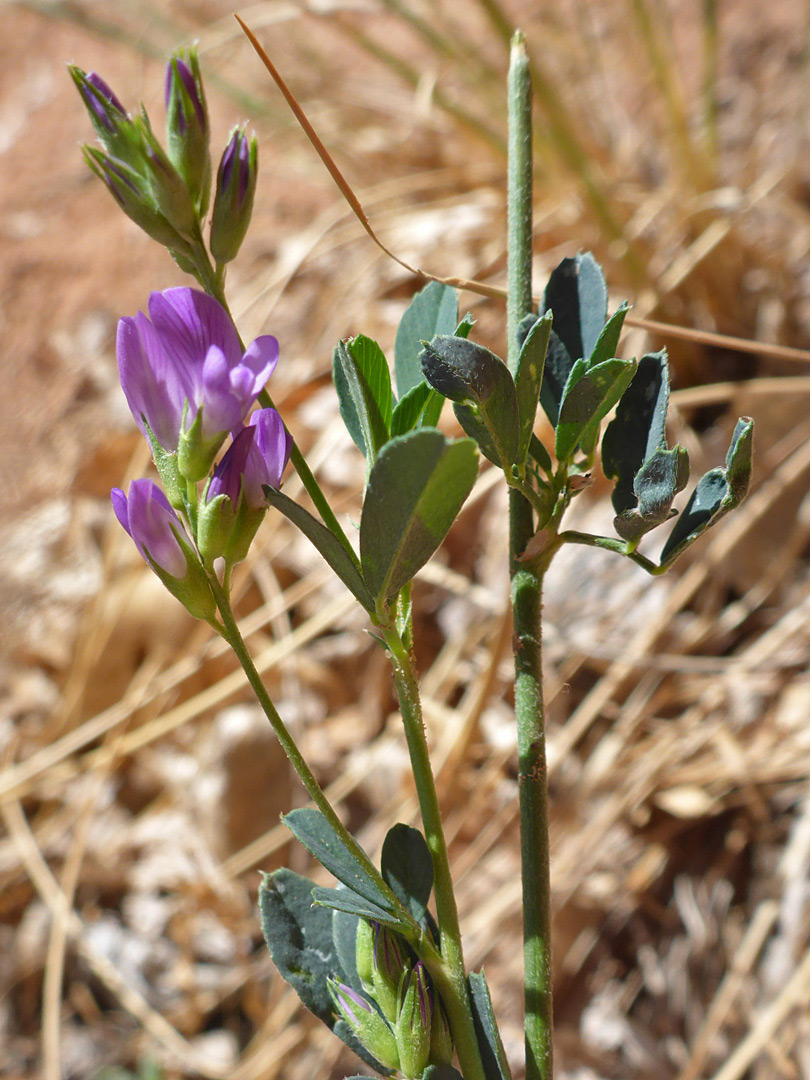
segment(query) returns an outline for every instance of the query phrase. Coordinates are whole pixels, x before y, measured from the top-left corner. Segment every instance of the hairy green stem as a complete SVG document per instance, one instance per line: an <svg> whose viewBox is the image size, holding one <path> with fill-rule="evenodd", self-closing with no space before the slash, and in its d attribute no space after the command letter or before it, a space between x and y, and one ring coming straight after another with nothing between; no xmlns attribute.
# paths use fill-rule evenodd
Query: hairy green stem
<svg viewBox="0 0 810 1080"><path fill-rule="evenodd" d="M439 987L448 1016L464 1080L484 1080L484 1074L470 1007L458 914L434 776L431 767L417 679L413 657L395 628L391 626L382 628L391 658L395 682L427 843L432 855L437 914L441 933L441 951L448 970L449 979L445 988Z"/></svg>
<svg viewBox="0 0 810 1080"><path fill-rule="evenodd" d="M523 493L513 488L510 492L510 568L515 674L515 712L517 725L524 946L524 980L526 1080L551 1080L553 1071L549 830L541 652L542 579L551 553L540 564L520 559L537 529L532 504ZM520 320L532 310L532 207L531 82L529 61L522 35L513 37L508 85L509 133L508 202L508 277L507 324L509 368L516 371L518 348L516 333Z"/></svg>

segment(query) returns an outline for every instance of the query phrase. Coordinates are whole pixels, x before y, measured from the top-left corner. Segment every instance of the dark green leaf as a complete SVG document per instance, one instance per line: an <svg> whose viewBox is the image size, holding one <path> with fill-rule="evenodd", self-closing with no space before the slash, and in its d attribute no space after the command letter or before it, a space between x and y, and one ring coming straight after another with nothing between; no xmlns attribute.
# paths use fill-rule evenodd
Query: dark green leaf
<svg viewBox="0 0 810 1080"><path fill-rule="evenodd" d="M488 987L483 972L469 974L468 981L474 1024L486 1080L511 1080L511 1073L495 1019Z"/></svg>
<svg viewBox="0 0 810 1080"><path fill-rule="evenodd" d="M333 1027L334 1011L326 981L328 976L342 978L343 973L332 939L332 915L326 909L312 907L313 882L286 869L280 869L263 879L259 891L259 906L263 933L274 962L283 978L292 986L306 1007L329 1026Z"/></svg>
<svg viewBox="0 0 810 1080"><path fill-rule="evenodd" d="M335 948L344 976L343 981L354 989L360 990L361 986L357 970L356 942L359 919L355 914L333 909L332 914L332 937Z"/></svg>
<svg viewBox="0 0 810 1080"><path fill-rule="evenodd" d="M436 334L453 334L458 324L458 296L455 288L435 282L430 282L414 297L400 321L395 340L395 371L398 394L402 397L415 386L422 382L424 377L419 359L423 341L432 339Z"/></svg>
<svg viewBox="0 0 810 1080"><path fill-rule="evenodd" d="M342 418L353 440L370 463L388 439L393 406L390 376L385 358L377 343L361 335L354 339L339 343L334 353L333 372Z"/></svg>
<svg viewBox="0 0 810 1080"><path fill-rule="evenodd" d="M374 611L373 600L363 581L359 571L343 545L329 529L291 499L276 489L264 485L263 490L268 503L282 512L293 524L297 526L312 543L339 577L367 610Z"/></svg>
<svg viewBox="0 0 810 1080"><path fill-rule="evenodd" d="M602 459L605 475L617 480L612 497L613 505L618 514L636 508L637 500L634 485L635 478L642 466L656 451L665 446L665 430L669 393L669 372L666 350L642 356L632 381L619 402L615 418L607 427L602 444Z"/></svg>
<svg viewBox="0 0 810 1080"><path fill-rule="evenodd" d="M572 258L563 259L551 274L544 296L544 312L552 311L554 316L554 330L573 360L590 357L607 321L607 290L603 273L599 265L590 253L582 253Z"/></svg>
<svg viewBox="0 0 810 1080"><path fill-rule="evenodd" d="M293 810L281 818L296 837L318 861L349 889L385 911L391 912L395 906L391 897L377 884L357 857L347 846L322 813L314 808L306 807Z"/></svg>
<svg viewBox="0 0 810 1080"><path fill-rule="evenodd" d="M477 475L477 457L474 444L469 440L449 441L436 429L422 428L392 440L382 450L370 473L361 519L360 546L364 579L375 597L381 601L389 599L413 577L440 545L472 487Z"/></svg>
<svg viewBox="0 0 810 1080"><path fill-rule="evenodd" d="M333 889L317 886L312 890L312 901L316 904L337 911L376 921L401 931L409 929L408 925L404 923L389 911L370 901L348 889Z"/></svg>
<svg viewBox="0 0 810 1080"><path fill-rule="evenodd" d="M281 975L294 989L305 1006L327 1025L360 1058L383 1075L392 1074L362 1047L347 1025L336 1016L326 982L328 975L345 982L346 975L334 944L332 932L333 915L327 908L312 905L313 882L286 869L281 869L264 878L259 891L259 905L263 932L273 959Z"/></svg>
<svg viewBox="0 0 810 1080"><path fill-rule="evenodd" d="M556 428L558 421L560 405L564 389L574 365L574 360L568 352L566 347L552 328L549 340L540 395L540 402L552 426Z"/></svg>
<svg viewBox="0 0 810 1080"><path fill-rule="evenodd" d="M392 438L406 433L419 425L425 409L432 397L436 397L441 402L440 397L424 380L408 391L394 407L390 431Z"/></svg>
<svg viewBox="0 0 810 1080"><path fill-rule="evenodd" d="M461 427L467 435L474 439L479 449L489 461L501 468L502 463L498 448L489 430L481 419L477 408L464 404L454 403L453 409Z"/></svg>
<svg viewBox="0 0 810 1080"><path fill-rule="evenodd" d="M529 333L535 324L542 316L534 312L530 312L521 319L516 330L516 338L519 350L521 349Z"/></svg>
<svg viewBox="0 0 810 1080"><path fill-rule="evenodd" d="M383 844L381 856L381 868L382 876L395 894L410 911L417 923L421 920L429 900L433 884L433 866L431 854L425 839L420 831L403 824L397 824L390 829Z"/></svg>
<svg viewBox="0 0 810 1080"><path fill-rule="evenodd" d="M534 322L523 342L517 363L515 382L519 421L519 433L516 462L520 467L525 462L534 426L551 330L552 316L548 314Z"/></svg>
<svg viewBox="0 0 810 1080"><path fill-rule="evenodd" d="M676 513L671 507L674 496L685 487L689 477L689 463L687 451L680 445L671 450L661 447L647 460L637 474L634 483L634 491L637 498L637 507L621 512L614 520L615 529L623 539L636 542L647 532L666 521Z"/></svg>
<svg viewBox="0 0 810 1080"><path fill-rule="evenodd" d="M422 1074L421 1080L463 1080L462 1076L456 1069L449 1065L434 1065L428 1067L426 1071Z"/></svg>
<svg viewBox="0 0 810 1080"><path fill-rule="evenodd" d="M753 430L753 421L746 416L738 420L726 458L725 466L712 469L701 477L683 512L673 527L661 554L661 566L672 562L705 531L738 505L746 495L750 477Z"/></svg>
<svg viewBox="0 0 810 1080"><path fill-rule="evenodd" d="M532 433L529 446L529 452L532 458L539 467L549 475L552 473L553 467L550 455L544 444Z"/></svg>
<svg viewBox="0 0 810 1080"><path fill-rule="evenodd" d="M612 359L590 368L587 360L580 359L574 364L563 394L556 434L555 452L558 460L563 461L570 457L589 428L593 430L619 398L631 380L636 367L635 361ZM591 433L588 443L595 441Z"/></svg>
<svg viewBox="0 0 810 1080"><path fill-rule="evenodd" d="M593 366L615 357L621 332L629 307L628 303L624 301L603 327L595 346L590 356L590 365Z"/></svg>
<svg viewBox="0 0 810 1080"><path fill-rule="evenodd" d="M434 388L454 402L474 406L498 447L504 464L511 464L515 459L518 441L518 406L514 382L505 364L489 350L479 344L451 335L433 337L420 354L425 377Z"/></svg>

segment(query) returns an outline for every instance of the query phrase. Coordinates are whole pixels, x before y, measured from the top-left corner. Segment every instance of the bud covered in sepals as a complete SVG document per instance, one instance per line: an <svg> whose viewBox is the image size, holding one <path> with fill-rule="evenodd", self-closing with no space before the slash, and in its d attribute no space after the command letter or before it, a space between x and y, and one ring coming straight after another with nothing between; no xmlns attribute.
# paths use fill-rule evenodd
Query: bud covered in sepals
<svg viewBox="0 0 810 1080"><path fill-rule="evenodd" d="M379 1005L384 1015L392 1025L396 1022L400 1009L401 986L411 966L404 958L402 950L395 934L379 923L374 923L374 939L372 985L370 993Z"/></svg>
<svg viewBox="0 0 810 1080"><path fill-rule="evenodd" d="M216 603L203 568L183 526L161 489L151 479L132 480L128 497L120 488L113 488L111 496L116 517L133 540L139 552L166 587L187 609L194 618L210 619L216 611Z"/></svg>
<svg viewBox="0 0 810 1080"><path fill-rule="evenodd" d="M140 137L143 156L142 174L149 185L156 208L180 235L192 239L198 222L191 194L185 180L168 156L153 132L146 112L142 110L141 114L135 119L134 124Z"/></svg>
<svg viewBox="0 0 810 1080"><path fill-rule="evenodd" d="M213 208L210 235L210 247L217 264L224 264L235 258L247 232L252 213L257 177L258 144L255 135L249 141L243 129L238 128L233 131L218 168L216 191Z"/></svg>
<svg viewBox="0 0 810 1080"><path fill-rule="evenodd" d="M155 206L150 187L139 173L122 159L111 157L100 149L85 145L82 149L85 160L90 169L100 178L121 208L129 218L153 239L165 247L179 251L189 249L186 241Z"/></svg>
<svg viewBox="0 0 810 1080"><path fill-rule="evenodd" d="M127 113L118 97L104 80L94 72L86 73L76 65L68 65L69 72L83 100L98 138L106 148L115 154L115 138L124 123L131 123Z"/></svg>
<svg viewBox="0 0 810 1080"><path fill-rule="evenodd" d="M400 1058L400 1068L406 1078L418 1078L428 1064L431 1048L431 1036L433 1017L433 1002L426 972L422 963L418 962L414 967L406 986L395 1028L396 1039Z"/></svg>
<svg viewBox="0 0 810 1080"><path fill-rule="evenodd" d="M450 1065L452 1061L454 1046L449 1022L440 1000L436 994L433 1006L433 1018L431 1030L431 1038L429 1063L436 1065Z"/></svg>
<svg viewBox="0 0 810 1080"><path fill-rule="evenodd" d="M209 142L209 119L196 49L179 51L170 60L166 68L165 93L167 116L166 124L168 156L185 182L199 216L204 215L208 205L211 181L211 162Z"/></svg>
<svg viewBox="0 0 810 1080"><path fill-rule="evenodd" d="M366 991L371 992L372 986L374 959L374 940L376 923L360 918L358 922L355 947L356 968L361 984Z"/></svg>
<svg viewBox="0 0 810 1080"><path fill-rule="evenodd" d="M330 977L327 983L330 994L338 1012L362 1045L366 1049L384 1066L389 1069L398 1069L400 1064L397 1042L393 1032L385 1020L369 1001L358 992Z"/></svg>

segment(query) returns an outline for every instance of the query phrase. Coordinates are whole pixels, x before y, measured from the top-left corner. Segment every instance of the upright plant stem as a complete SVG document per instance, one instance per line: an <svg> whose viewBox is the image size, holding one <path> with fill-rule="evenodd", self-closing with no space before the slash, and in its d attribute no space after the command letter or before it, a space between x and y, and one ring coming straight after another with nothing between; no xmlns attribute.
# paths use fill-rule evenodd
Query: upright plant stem
<svg viewBox="0 0 810 1080"><path fill-rule="evenodd" d="M391 629L385 635L392 661L396 686L426 839L432 856L437 914L441 931L441 952L449 971L452 994L443 998L465 1080L484 1080L484 1073L470 1008L457 907L435 782L430 762L416 673L412 656L397 632Z"/></svg>
<svg viewBox="0 0 810 1080"><path fill-rule="evenodd" d="M536 530L533 508L523 494L513 489L510 493L510 567L515 669L515 707L518 741L524 952L524 977L526 1080L551 1080L553 1071L548 794L543 703L541 645L542 577L545 568L519 560ZM507 323L509 367L515 372L518 352L516 332L520 320L531 311L532 248L531 83L528 58L522 36L518 32L512 42L508 89L509 127L508 210L508 292Z"/></svg>

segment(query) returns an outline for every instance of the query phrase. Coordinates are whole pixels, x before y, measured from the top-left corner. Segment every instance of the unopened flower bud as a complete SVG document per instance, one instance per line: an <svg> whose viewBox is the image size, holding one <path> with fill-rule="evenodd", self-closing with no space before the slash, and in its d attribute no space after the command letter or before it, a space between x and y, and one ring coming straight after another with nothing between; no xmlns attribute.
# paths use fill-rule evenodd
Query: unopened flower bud
<svg viewBox="0 0 810 1080"><path fill-rule="evenodd" d="M149 188L139 173L124 161L110 156L98 148L83 146L83 152L87 165L103 182L127 216L154 240L168 248L181 250L187 247L186 242L156 208Z"/></svg>
<svg viewBox="0 0 810 1080"><path fill-rule="evenodd" d="M209 144L209 120L196 49L192 49L175 54L167 64L165 85L167 144L169 157L184 181L199 215L204 216L208 204L211 180L211 162Z"/></svg>
<svg viewBox="0 0 810 1080"><path fill-rule="evenodd" d="M142 174L148 183L155 206L162 215L181 236L188 238L193 236L197 220L191 194L185 180L174 165L153 133L146 113L142 112L134 121L142 145Z"/></svg>
<svg viewBox="0 0 810 1080"><path fill-rule="evenodd" d="M122 122L128 120L127 112L119 99L106 82L94 72L86 73L76 65L69 65L68 70L83 100L98 136L105 145L116 132Z"/></svg>
<svg viewBox="0 0 810 1080"><path fill-rule="evenodd" d="M410 1080L419 1077L428 1064L431 1047L431 1037L433 1014L432 996L423 964L419 961L414 968L407 983L395 1029L402 1073Z"/></svg>
<svg viewBox="0 0 810 1080"><path fill-rule="evenodd" d="M359 978L364 989L371 992L372 986L374 959L374 944L375 928L377 924L361 918L358 922L355 950L356 966Z"/></svg>
<svg viewBox="0 0 810 1080"><path fill-rule="evenodd" d="M216 604L205 572L183 526L161 489L151 479L142 479L131 482L128 496L119 488L113 489L111 496L116 517L135 543L138 551L167 588L187 609L195 618L210 618L216 610Z"/></svg>
<svg viewBox="0 0 810 1080"><path fill-rule="evenodd" d="M433 1006L433 1018L431 1030L431 1039L429 1060L431 1064L440 1065L449 1065L452 1061L454 1047L449 1022L440 1000L437 995Z"/></svg>
<svg viewBox="0 0 810 1080"><path fill-rule="evenodd" d="M396 1038L386 1021L363 995L342 983L330 978L328 984L330 994L338 1012L362 1045L384 1066L389 1069L399 1069L399 1056Z"/></svg>
<svg viewBox="0 0 810 1080"><path fill-rule="evenodd" d="M216 190L213 208L210 237L210 249L217 263L226 263L234 259L244 239L251 219L257 176L258 143L254 135L249 141L243 129L235 129L223 154L218 170Z"/></svg>
<svg viewBox="0 0 810 1080"><path fill-rule="evenodd" d="M377 922L375 926L373 960L372 987L371 994L379 1005L384 1015L392 1024L396 1022L400 1009L400 992L404 976L410 970L410 965L403 957L403 953L395 934Z"/></svg>

